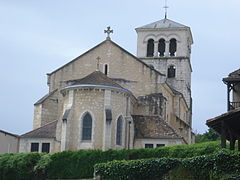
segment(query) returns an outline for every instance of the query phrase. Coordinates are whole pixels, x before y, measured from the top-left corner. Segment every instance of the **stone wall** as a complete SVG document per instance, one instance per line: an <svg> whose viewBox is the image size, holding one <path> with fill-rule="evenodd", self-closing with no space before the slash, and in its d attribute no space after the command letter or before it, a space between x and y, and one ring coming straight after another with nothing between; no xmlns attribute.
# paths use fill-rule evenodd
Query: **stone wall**
<svg viewBox="0 0 240 180"><path fill-rule="evenodd" d="M142 95L149 94L161 91L161 88L159 84L162 80L163 76L162 76L154 70L149 68L141 62L114 44L110 41L105 41L96 48L94 48L91 52L83 54L83 55L75 59L74 61L55 71L49 75L49 83L50 91L63 87L64 84L62 82L69 80L82 78L96 70L96 59L98 56L101 58L99 66L102 71L104 63L109 65L109 78L116 78L124 80L118 83L125 88L129 90L137 97Z"/></svg>
<svg viewBox="0 0 240 180"><path fill-rule="evenodd" d="M145 148L145 144L153 144L153 148L156 148L157 146L157 144L165 144L163 145L168 146L182 144L184 143L182 139L176 139L178 138L174 139L149 139L151 138L147 139L148 138L144 139L135 139L134 146L134 148Z"/></svg>
<svg viewBox="0 0 240 180"><path fill-rule="evenodd" d="M2 131L0 131L0 154L7 153L16 153L18 152L19 138L16 136L14 136L9 133Z"/></svg>
<svg viewBox="0 0 240 180"><path fill-rule="evenodd" d="M50 153L54 153L58 152L55 147L58 142L55 141L54 138L20 138L19 145L19 150L20 154L22 152L31 152L31 143L39 143L39 151L37 152L42 152L42 143L50 143Z"/></svg>
<svg viewBox="0 0 240 180"><path fill-rule="evenodd" d="M58 91L55 91L55 92L48 94L50 95L41 102L42 103L36 104L34 106L34 112L33 129L35 129L45 125L58 119Z"/></svg>

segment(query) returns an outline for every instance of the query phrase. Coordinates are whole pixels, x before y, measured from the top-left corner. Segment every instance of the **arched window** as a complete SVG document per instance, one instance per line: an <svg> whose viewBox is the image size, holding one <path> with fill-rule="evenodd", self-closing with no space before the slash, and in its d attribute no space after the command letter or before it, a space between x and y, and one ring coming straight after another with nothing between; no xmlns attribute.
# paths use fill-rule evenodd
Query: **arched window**
<svg viewBox="0 0 240 180"><path fill-rule="evenodd" d="M175 56L176 54L177 47L177 43L176 38L175 40L174 38L170 40L169 50L170 54L170 56Z"/></svg>
<svg viewBox="0 0 240 180"><path fill-rule="evenodd" d="M167 74L168 72L167 77L170 78L174 78L176 75L176 69L174 65L170 65L172 66L169 66L168 70Z"/></svg>
<svg viewBox="0 0 240 180"><path fill-rule="evenodd" d="M164 56L165 50L165 40L164 39L160 39L158 44L158 48L159 56Z"/></svg>
<svg viewBox="0 0 240 180"><path fill-rule="evenodd" d="M116 137L116 144L118 145L122 145L122 134L123 120L122 116L119 116L118 120L117 118L117 122Z"/></svg>
<svg viewBox="0 0 240 180"><path fill-rule="evenodd" d="M91 140L92 134L92 118L90 114L88 113L86 113L83 118L82 121L82 140Z"/></svg>
<svg viewBox="0 0 240 180"><path fill-rule="evenodd" d="M107 75L108 75L108 64L105 64L104 67L104 74Z"/></svg>
<svg viewBox="0 0 240 180"><path fill-rule="evenodd" d="M154 53L154 40L153 39L149 39L148 41L147 48L147 57L153 57Z"/></svg>

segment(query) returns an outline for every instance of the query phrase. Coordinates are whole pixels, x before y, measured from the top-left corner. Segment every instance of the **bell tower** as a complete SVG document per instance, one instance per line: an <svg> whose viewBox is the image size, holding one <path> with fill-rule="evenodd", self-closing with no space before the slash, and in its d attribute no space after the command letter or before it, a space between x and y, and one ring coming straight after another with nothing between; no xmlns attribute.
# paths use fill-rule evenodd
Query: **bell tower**
<svg viewBox="0 0 240 180"><path fill-rule="evenodd" d="M186 26L173 21L168 19L165 14L165 18L159 21L151 23L141 27L136 28L137 36L137 57L144 62L152 66L157 70L165 75L164 81L169 85L175 90L183 94L189 108L191 109L191 76L192 70L190 57L191 53L191 45L193 44L193 40L190 28Z"/></svg>

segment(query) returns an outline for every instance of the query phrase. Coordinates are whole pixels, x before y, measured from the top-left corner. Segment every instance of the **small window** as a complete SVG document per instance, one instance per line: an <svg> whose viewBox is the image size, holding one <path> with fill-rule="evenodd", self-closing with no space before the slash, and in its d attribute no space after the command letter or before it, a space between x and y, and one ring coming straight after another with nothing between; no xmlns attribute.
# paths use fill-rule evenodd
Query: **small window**
<svg viewBox="0 0 240 180"><path fill-rule="evenodd" d="M123 122L122 116L120 116L117 121L117 125L116 136L116 144L118 145L122 145L122 128L123 124L122 126Z"/></svg>
<svg viewBox="0 0 240 180"><path fill-rule="evenodd" d="M165 144L157 144L156 147L161 147L165 146Z"/></svg>
<svg viewBox="0 0 240 180"><path fill-rule="evenodd" d="M172 66L169 66L167 73L167 77L170 78L174 78L176 75L176 69L174 65L170 65Z"/></svg>
<svg viewBox="0 0 240 180"><path fill-rule="evenodd" d="M154 55L154 40L153 39L149 39L148 41L147 48L147 57L153 57Z"/></svg>
<svg viewBox="0 0 240 180"><path fill-rule="evenodd" d="M153 144L145 144L145 148L153 148Z"/></svg>
<svg viewBox="0 0 240 180"><path fill-rule="evenodd" d="M31 152L38 152L39 150L39 143L31 143Z"/></svg>
<svg viewBox="0 0 240 180"><path fill-rule="evenodd" d="M49 153L50 151L50 143L42 143L42 152Z"/></svg>
<svg viewBox="0 0 240 180"><path fill-rule="evenodd" d="M83 118L82 127L82 140L91 140L92 132L92 118L90 114L88 113L86 113Z"/></svg>
<svg viewBox="0 0 240 180"><path fill-rule="evenodd" d="M170 40L169 50L170 54L170 56L176 56L177 44L176 38L175 40L174 38Z"/></svg>
<svg viewBox="0 0 240 180"><path fill-rule="evenodd" d="M158 48L159 56L164 56L165 50L165 40L164 39L160 39L159 41Z"/></svg>
<svg viewBox="0 0 240 180"><path fill-rule="evenodd" d="M108 64L105 64L104 67L104 74L107 75L108 75Z"/></svg>

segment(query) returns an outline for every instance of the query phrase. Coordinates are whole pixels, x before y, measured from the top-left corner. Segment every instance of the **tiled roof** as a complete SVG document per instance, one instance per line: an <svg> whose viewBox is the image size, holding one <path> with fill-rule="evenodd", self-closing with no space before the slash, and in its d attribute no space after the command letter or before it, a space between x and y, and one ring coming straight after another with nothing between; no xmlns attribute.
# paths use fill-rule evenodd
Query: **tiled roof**
<svg viewBox="0 0 240 180"><path fill-rule="evenodd" d="M181 138L175 131L174 129L170 127L167 123L158 116L150 116L136 115L132 115L134 121L135 133L135 137L138 138L173 138L171 139L177 138L177 139Z"/></svg>
<svg viewBox="0 0 240 180"><path fill-rule="evenodd" d="M229 82L234 81L240 81L240 69L237 70L229 74L228 77L224 78L223 79L224 83L225 82L231 81Z"/></svg>
<svg viewBox="0 0 240 180"><path fill-rule="evenodd" d="M21 138L55 138L56 136L56 129L57 121L54 121L41 127L24 134L19 137Z"/></svg>
<svg viewBox="0 0 240 180"><path fill-rule="evenodd" d="M157 29L172 28L184 28L188 26L186 26L181 24L168 19L164 19L157 21L143 26L136 28L136 30L141 29Z"/></svg>
<svg viewBox="0 0 240 180"><path fill-rule="evenodd" d="M240 77L240 69L237 70L229 74L229 77Z"/></svg>
<svg viewBox="0 0 240 180"><path fill-rule="evenodd" d="M72 86L73 85L82 84L89 84L102 85L113 86L121 88L124 88L120 86L120 85L109 78L104 74L100 71L96 71L92 73L81 79L67 81L69 82L73 82Z"/></svg>

